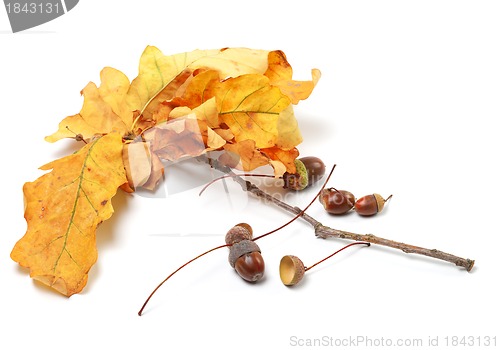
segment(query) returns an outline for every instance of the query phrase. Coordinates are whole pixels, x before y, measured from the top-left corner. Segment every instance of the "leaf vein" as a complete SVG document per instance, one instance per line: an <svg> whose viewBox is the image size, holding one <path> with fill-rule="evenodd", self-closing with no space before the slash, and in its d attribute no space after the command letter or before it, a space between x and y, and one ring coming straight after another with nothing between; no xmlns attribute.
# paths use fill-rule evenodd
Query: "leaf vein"
<svg viewBox="0 0 500 350"><path fill-rule="evenodd" d="M67 249L68 240L71 228L74 223L74 220L78 203L81 195L80 193L82 190L82 184L84 177L83 175L85 170L87 167L87 162L91 153L93 149L100 139L98 139L90 146L87 155L86 155L80 172L78 185L75 196L74 204L71 213L69 222L65 232L63 236L64 240L62 248L59 254L54 263L53 269L54 273L56 269L63 254ZM68 255L72 256L70 255L68 250Z"/></svg>

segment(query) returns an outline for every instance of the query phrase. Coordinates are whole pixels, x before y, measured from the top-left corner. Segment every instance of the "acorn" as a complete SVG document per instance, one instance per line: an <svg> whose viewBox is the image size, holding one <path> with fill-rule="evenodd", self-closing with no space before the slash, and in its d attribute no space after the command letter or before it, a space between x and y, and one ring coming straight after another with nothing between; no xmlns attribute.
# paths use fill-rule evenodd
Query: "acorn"
<svg viewBox="0 0 500 350"><path fill-rule="evenodd" d="M326 211L331 214L338 215L344 214L350 211L354 206L356 201L354 196L351 192L344 190L338 190L334 188L330 188L326 189L323 189L318 199L323 206Z"/></svg>
<svg viewBox="0 0 500 350"><path fill-rule="evenodd" d="M296 168L296 173L291 173L285 172L283 175L284 184L284 188L286 188L299 191L311 186L320 180L324 176L325 172L325 165L322 160L316 157L310 156L308 157L304 157L299 159L295 159L294 163Z"/></svg>
<svg viewBox="0 0 500 350"><path fill-rule="evenodd" d="M354 207L356 212L360 215L365 216L369 216L374 215L383 210L385 203L393 196L391 195L385 199L379 194L378 193L367 195L358 199L355 203Z"/></svg>
<svg viewBox="0 0 500 350"><path fill-rule="evenodd" d="M249 282L257 282L264 276L265 264L259 247L255 242L251 240L253 232L249 224L241 223L236 225L227 232L225 239L227 244L231 244L229 247L229 253L228 260L230 264L236 271L240 277Z"/></svg>
<svg viewBox="0 0 500 350"><path fill-rule="evenodd" d="M250 225L246 223L239 223L232 228L228 231L225 237L225 243L231 245L244 240L251 240L253 235L253 231Z"/></svg>

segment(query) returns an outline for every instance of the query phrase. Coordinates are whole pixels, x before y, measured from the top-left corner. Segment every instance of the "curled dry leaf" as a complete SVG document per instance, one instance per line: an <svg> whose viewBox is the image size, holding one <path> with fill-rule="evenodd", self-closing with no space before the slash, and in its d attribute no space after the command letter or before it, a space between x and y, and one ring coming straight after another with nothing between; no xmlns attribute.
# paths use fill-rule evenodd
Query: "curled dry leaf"
<svg viewBox="0 0 500 350"><path fill-rule="evenodd" d="M63 138L73 138L87 143L79 152L46 165L41 170L53 170L25 186L27 232L17 243L12 252L12 258L23 266L29 267L32 277L42 281L68 296L80 292L86 283L88 273L97 256L95 245L95 232L97 225L112 215L111 199L118 188L133 193L138 187L154 190L162 178L165 163L188 157L194 157L214 150L222 151L221 159L228 165L249 171L262 166L272 166L277 177L286 172L295 173L294 161L299 154L296 147L302 139L292 105L308 97L320 77L319 70L312 70L312 81L295 81L292 77L292 70L283 52L237 48L194 51L167 56L154 46L147 46L140 58L138 76L131 81L119 70L109 67L104 68L100 75L100 87L91 81L82 89L83 105L79 113L63 118L57 131L45 138L52 143Z"/></svg>
<svg viewBox="0 0 500 350"><path fill-rule="evenodd" d="M298 104L300 100L304 100L308 98L322 75L318 69L314 69L311 71L312 79L311 81L296 81L292 79L293 71L291 66L287 60L284 52L280 51L271 51L268 56L269 63L265 75L269 78L273 85L279 87L282 92L289 97L293 104Z"/></svg>
<svg viewBox="0 0 500 350"><path fill-rule="evenodd" d="M129 186L130 186L132 191L136 188L143 186L147 182L151 175L152 169L152 159L150 145L142 140L124 144L123 153L123 160Z"/></svg>

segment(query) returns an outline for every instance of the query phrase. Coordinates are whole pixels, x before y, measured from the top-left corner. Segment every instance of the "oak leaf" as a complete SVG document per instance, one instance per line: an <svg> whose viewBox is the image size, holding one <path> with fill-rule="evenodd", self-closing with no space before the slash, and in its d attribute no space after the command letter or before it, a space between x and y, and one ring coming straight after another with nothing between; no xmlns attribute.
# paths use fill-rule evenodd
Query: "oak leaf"
<svg viewBox="0 0 500 350"><path fill-rule="evenodd" d="M279 117L277 121L277 134L275 142L275 146L281 149L286 150L294 149L293 148L301 143L303 139L300 130L299 126L294 114L293 106L290 104L285 109L280 112Z"/></svg>
<svg viewBox="0 0 500 350"><path fill-rule="evenodd" d="M278 86L283 93L288 96L293 104L298 104L300 100L304 100L309 97L320 78L321 74L318 69L314 69L311 71L312 79L311 81L296 81L292 79L293 74L293 70L291 66L288 62L283 51L273 51L269 53L268 60L268 68L264 74L264 75L268 77L273 85Z"/></svg>
<svg viewBox="0 0 500 350"><path fill-rule="evenodd" d="M303 141L294 113L293 105L308 97L320 77L319 70L312 70L312 79L308 81L297 81L292 78L293 72L283 52L237 48L194 51L165 56L157 47L149 46L141 54L137 76L131 82L126 75L114 68L106 67L100 72L100 87L91 81L82 89L83 105L79 113L64 118L60 123L57 131L46 137L47 141L54 142L63 138L73 138L86 144L81 150L74 154L45 165L41 170L52 170L33 182L25 183L24 190L26 203L25 216L28 226L26 233L16 244L11 254L12 259L29 268L32 276L68 296L80 292L86 283L89 270L96 260L95 233L97 226L112 215L111 199L119 188L127 192L133 192L139 187L154 190L163 176L166 163L189 157L195 157L213 151L222 151L221 160L229 166L248 171L264 166L272 166L276 177L295 171L294 161L299 154L296 146Z"/></svg>
<svg viewBox="0 0 500 350"><path fill-rule="evenodd" d="M25 218L28 224L27 232L16 244L11 253L11 258L22 266L29 268L31 277L48 285L65 295L70 296L81 291L86 284L90 268L96 262L97 254L95 239L96 228L102 222L110 218L113 212L111 201L119 186L126 182L122 158L122 137L116 133L111 133L88 144L76 153L44 165L39 169L51 171L32 182L24 184L25 207Z"/></svg>
<svg viewBox="0 0 500 350"><path fill-rule="evenodd" d="M269 164L269 159L257 148L254 140L247 139L234 144L226 144L224 148L227 152L221 155L219 159L221 163L228 166L246 171L250 171L262 166Z"/></svg>
<svg viewBox="0 0 500 350"><path fill-rule="evenodd" d="M222 122L229 126L235 137L236 142L247 140L253 140L258 148L265 148L275 146L278 135L278 122L281 112L289 106L290 100L281 92L279 88L270 85L268 78L262 75L245 75L228 79L214 86L212 90L206 93L210 96L212 95L216 97L219 114Z"/></svg>
<svg viewBox="0 0 500 350"><path fill-rule="evenodd" d="M48 142L54 142L63 138L71 138L79 134L86 140L97 134L104 134L114 131L125 133L132 133L134 125L134 112L139 111L147 119L151 116L158 103L177 90L169 85L177 85L189 76L192 70L203 67L215 69L224 77L252 73L264 73L267 68L267 51L246 49L199 50L167 56L154 46L148 46L141 55L138 76L130 83L127 77L119 71L108 67L103 69L101 73L101 85L98 89L94 83L89 83L82 93L84 97L84 105L80 113L66 118L59 124L59 130L45 138Z"/></svg>
<svg viewBox="0 0 500 350"><path fill-rule="evenodd" d="M154 46L148 46L141 55L138 75L131 83L121 71L107 67L101 71L101 84L99 88L92 82L83 90L84 104L80 113L66 118L60 123L58 131L45 139L52 142L65 137L75 137L87 140L115 131L122 134L124 138L132 139L158 124L178 117L172 112L181 107L187 107L194 111L199 120L203 120L209 125L201 131L207 151L222 148L225 143L236 143L246 140L254 140L257 149L275 147L285 150L291 150L303 141L292 106L300 100L308 97L320 77L319 70L312 70L312 81L296 81L292 79L292 69L282 51L270 51L241 48L230 48L218 50L200 50L167 56ZM150 189L158 182L144 179ZM180 153L176 155L168 155L165 159L182 157ZM160 173L157 168L155 173L158 180ZM279 160L274 160L275 171ZM191 151L187 156L200 153ZM137 186L131 183L130 189Z"/></svg>
<svg viewBox="0 0 500 350"><path fill-rule="evenodd" d="M266 149L262 149L261 152L270 158L273 162L277 162L281 163L285 167L286 171L292 174L296 173L295 160L299 155L299 151L295 148L288 150L284 150L278 147L274 147ZM281 176L284 172L280 174Z"/></svg>
<svg viewBox="0 0 500 350"><path fill-rule="evenodd" d="M60 122L58 131L46 137L46 141L50 142L54 142L63 138L71 138L77 135L81 135L83 139L89 139L98 134L104 134L112 132L117 132L124 134L129 130L132 124L132 113L128 116L122 116L118 113L123 113L123 108L119 101L125 97L129 84L129 80L124 74L117 70L110 68L104 68L101 72L101 85L99 88L92 82L88 83L81 93L84 97L83 107L79 113L72 116L67 117Z"/></svg>

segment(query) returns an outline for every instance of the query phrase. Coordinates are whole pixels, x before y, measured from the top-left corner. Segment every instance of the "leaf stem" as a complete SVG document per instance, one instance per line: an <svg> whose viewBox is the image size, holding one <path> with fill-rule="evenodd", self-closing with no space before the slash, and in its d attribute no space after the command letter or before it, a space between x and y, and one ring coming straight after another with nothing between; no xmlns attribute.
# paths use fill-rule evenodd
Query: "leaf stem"
<svg viewBox="0 0 500 350"><path fill-rule="evenodd" d="M302 213L300 217L314 228L316 236L323 239L330 238L337 238L349 240L369 242L370 243L400 250L405 253L421 255L449 262L466 269L466 271L471 271L474 265L475 261L470 259L460 257L435 249L430 249L391 240L376 236L372 234L361 234L335 229L325 225L320 222L306 213L301 209L290 205L267 193L251 182L242 178L234 173L231 168L221 164L217 160L209 158L205 156L199 156L198 160L205 162L214 168L226 174L230 174L230 177L241 186L243 190L251 193L257 197L262 198L271 203L295 215Z"/></svg>
<svg viewBox="0 0 500 350"><path fill-rule="evenodd" d="M305 267L304 272L305 272L313 268L314 267L330 258L344 250L354 245L358 245L363 244L369 247L371 243L367 242L353 242L343 247L326 257L319 261L308 267Z"/></svg>
<svg viewBox="0 0 500 350"><path fill-rule="evenodd" d="M229 247L230 245L228 244L224 244L226 245L221 245L206 251L205 252L200 254L182 265L169 275L153 290L146 300L141 308L138 313L139 316L142 316L142 314L146 306L152 297L161 286L175 274L183 268L192 262L206 255L211 252L225 247Z"/></svg>

